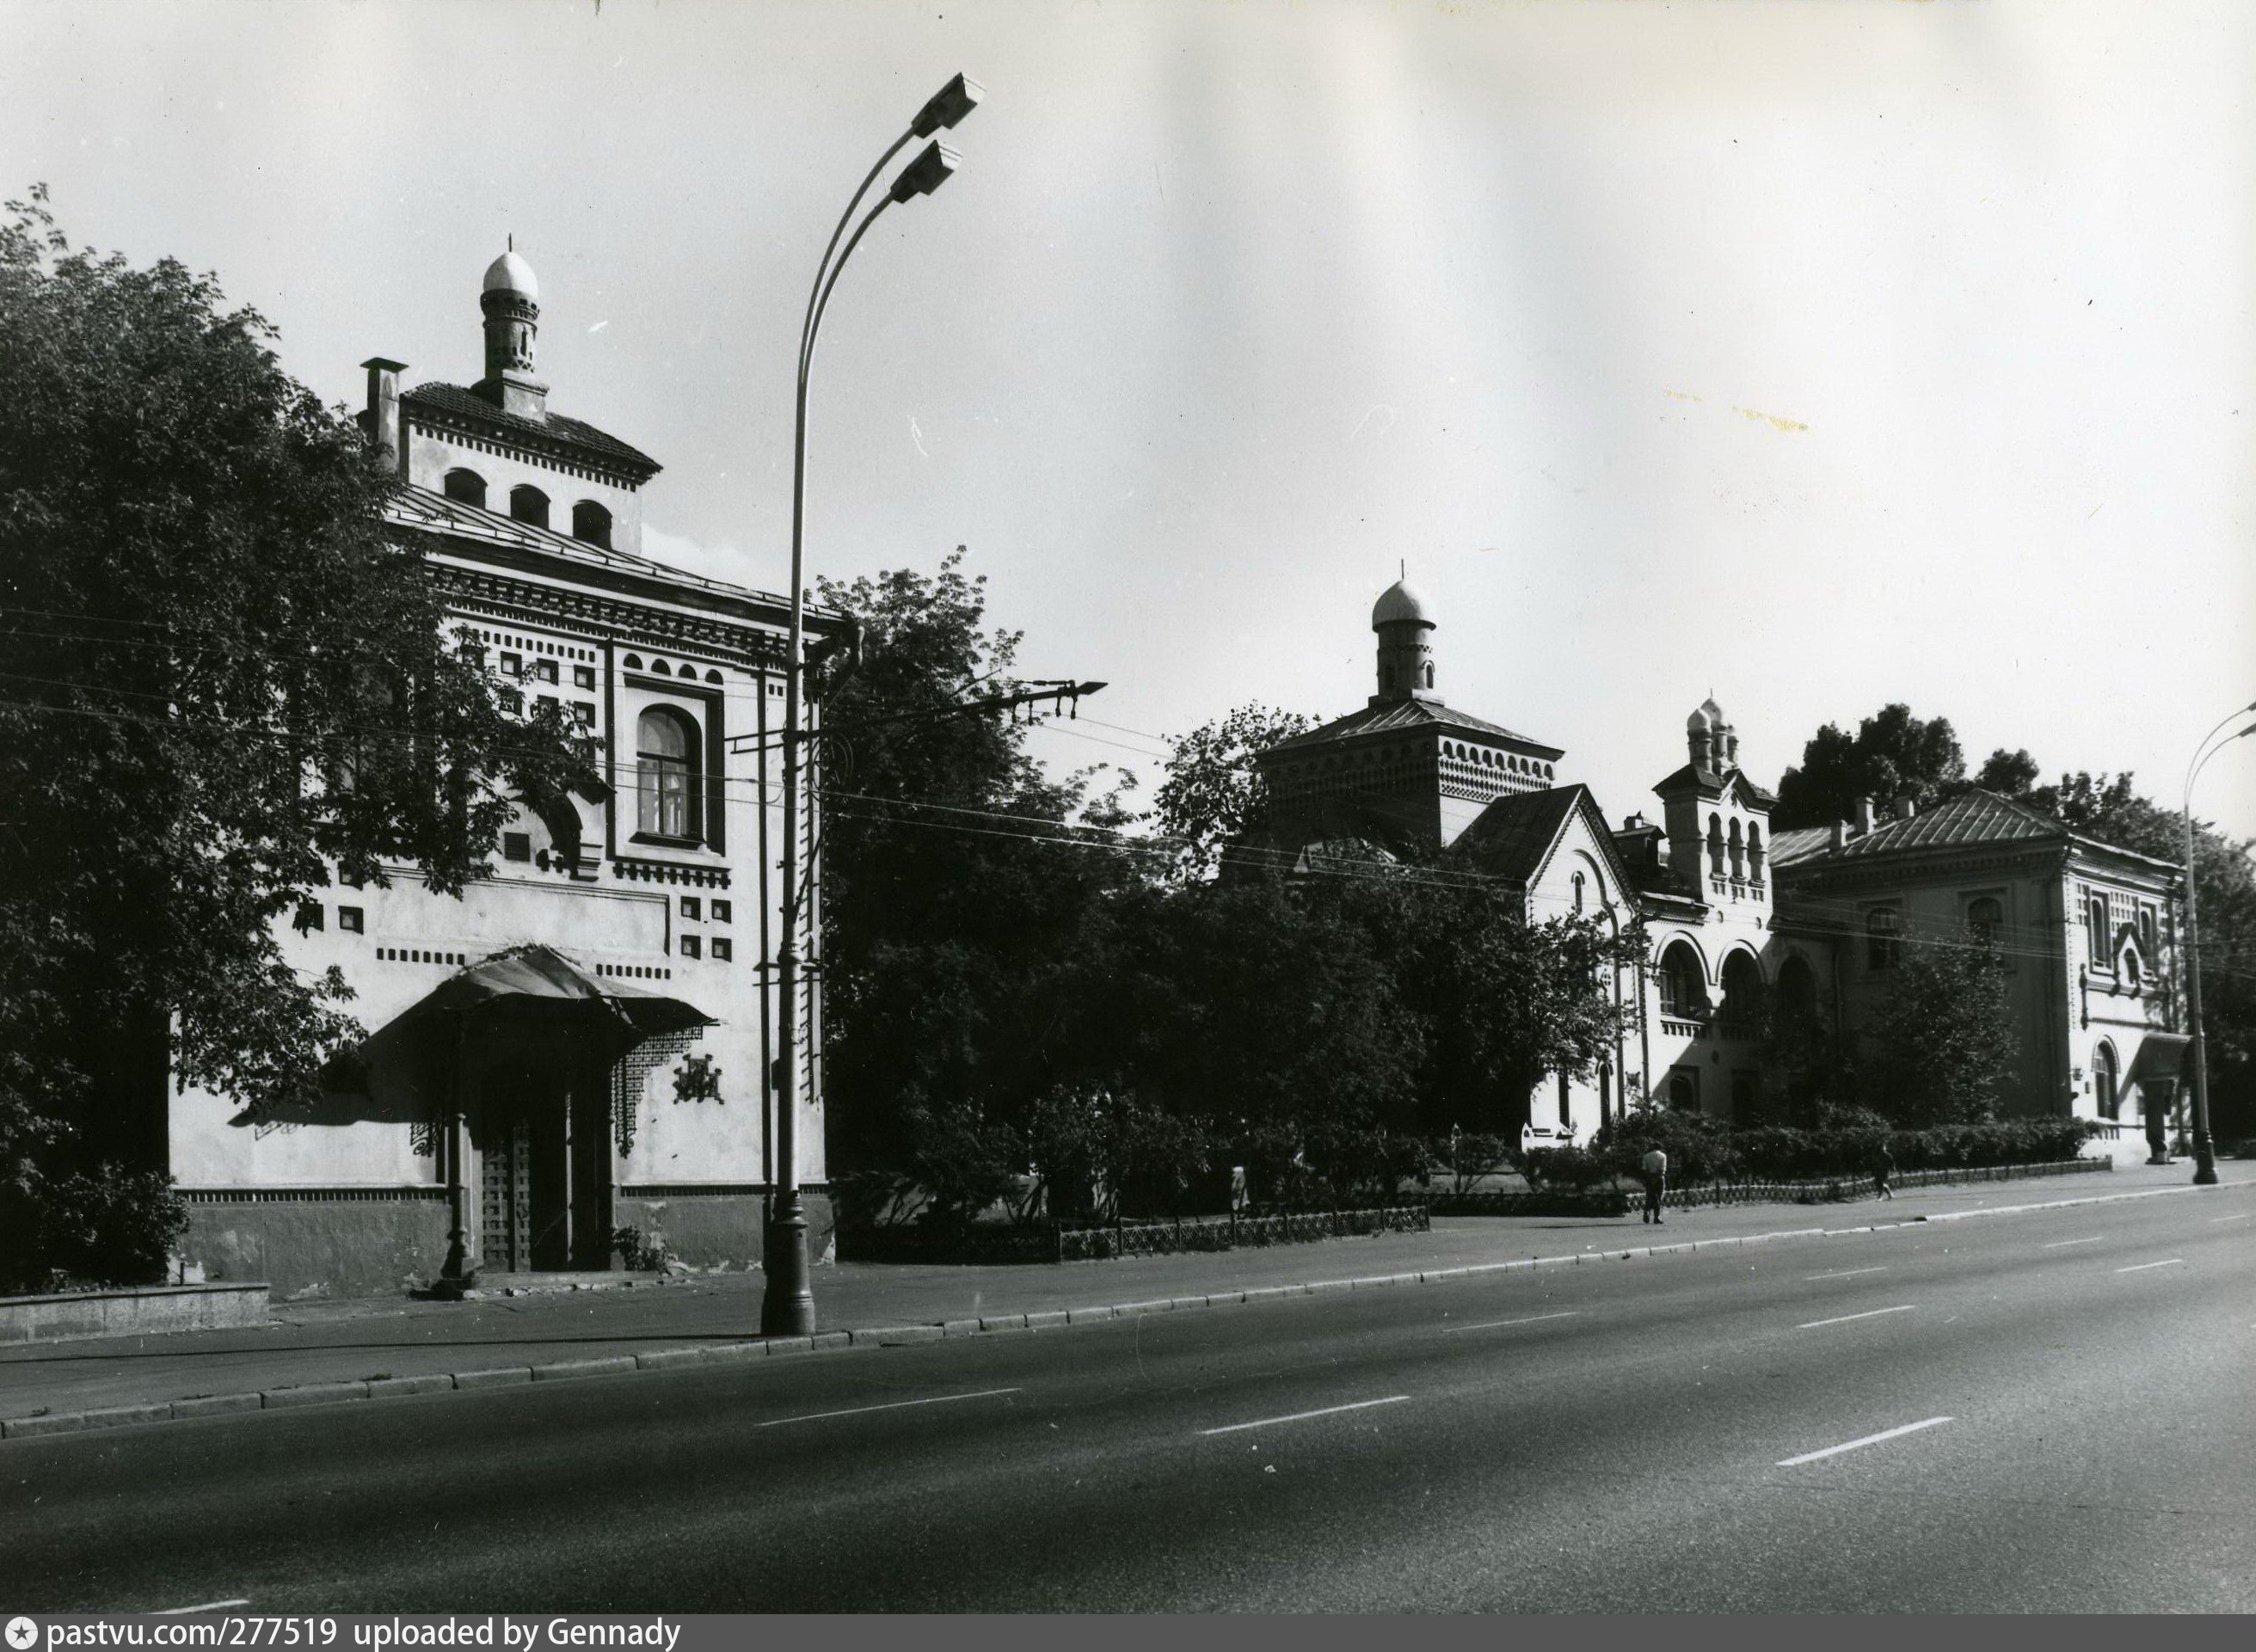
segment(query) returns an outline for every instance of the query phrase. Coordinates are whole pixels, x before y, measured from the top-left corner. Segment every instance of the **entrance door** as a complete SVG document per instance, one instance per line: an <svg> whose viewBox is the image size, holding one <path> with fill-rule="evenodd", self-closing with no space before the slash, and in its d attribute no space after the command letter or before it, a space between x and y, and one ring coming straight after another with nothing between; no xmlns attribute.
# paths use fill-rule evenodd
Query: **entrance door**
<svg viewBox="0 0 2256 1652"><path fill-rule="evenodd" d="M483 1265L490 1272L567 1269L572 1266L572 1210L567 1102L561 1086L534 1073L494 1073L489 1080L479 1146L483 1161L481 1250Z"/></svg>

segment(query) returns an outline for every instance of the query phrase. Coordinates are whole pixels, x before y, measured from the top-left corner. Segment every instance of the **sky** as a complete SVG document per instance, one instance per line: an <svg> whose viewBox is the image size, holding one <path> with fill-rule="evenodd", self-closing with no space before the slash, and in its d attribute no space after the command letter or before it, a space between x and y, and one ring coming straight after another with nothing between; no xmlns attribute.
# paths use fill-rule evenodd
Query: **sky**
<svg viewBox="0 0 2256 1652"><path fill-rule="evenodd" d="M553 408L605 427L665 463L645 498L652 552L765 590L787 584L793 373L800 310L825 240L857 183L931 91L960 69L985 86L947 186L879 219L829 307L812 391L807 546L811 575L932 567L961 544L1030 676L1103 679L1079 721L1035 736L1054 764L1120 763L1155 783L1165 740L1251 700L1335 716L1372 692L1370 604L1404 566L1437 616L1438 688L1449 703L1556 746L1617 820L1682 760L1685 714L1712 692L1740 733L1742 763L1768 784L1815 729L1900 701L1955 723L1972 765L1996 746L2027 747L2046 770L2128 770L2169 804L2203 730L2256 694L2251 458L2256 420L2256 6L2160 4L1712 4L953 0L749 5L638 0L187 5L0 0L0 194L43 180L74 241L206 270L278 325L285 364L329 401L359 406L370 355L457 383L480 373L479 276L511 235L541 282L540 366ZM2256 740L2205 771L2198 812L2256 835Z"/></svg>

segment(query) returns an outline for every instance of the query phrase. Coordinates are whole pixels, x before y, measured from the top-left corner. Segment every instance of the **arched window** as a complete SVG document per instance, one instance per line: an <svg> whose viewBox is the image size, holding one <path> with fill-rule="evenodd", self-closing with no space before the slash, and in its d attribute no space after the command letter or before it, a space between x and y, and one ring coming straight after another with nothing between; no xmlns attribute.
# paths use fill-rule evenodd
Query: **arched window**
<svg viewBox="0 0 2256 1652"><path fill-rule="evenodd" d="M1765 851L1760 825L1750 821L1747 829L1747 857L1751 881L1759 884L1764 881Z"/></svg>
<svg viewBox="0 0 2256 1652"><path fill-rule="evenodd" d="M1865 925L1867 936L1866 964L1869 970L1880 971L1891 969L1898 960L1901 926L1900 916L1893 908L1873 909L1867 914Z"/></svg>
<svg viewBox="0 0 2256 1652"><path fill-rule="evenodd" d="M1423 664L1422 676L1422 686L1430 689L1434 685L1434 665L1429 662Z"/></svg>
<svg viewBox="0 0 2256 1652"><path fill-rule="evenodd" d="M2136 947L2126 946L2119 960L2118 971L2121 981L2135 993L2142 983L2142 968Z"/></svg>
<svg viewBox="0 0 2256 1652"><path fill-rule="evenodd" d="M612 541L612 515L607 509L592 500L581 500L573 508L573 536L575 539L609 549Z"/></svg>
<svg viewBox="0 0 2256 1652"><path fill-rule="evenodd" d="M2095 1092L2099 1116L2110 1120L2120 1119L2120 1104L2117 1058L2111 1044L2102 1041L2093 1051Z"/></svg>
<svg viewBox="0 0 2256 1652"><path fill-rule="evenodd" d="M654 706L642 713L638 726L638 830L645 834L694 842L701 836L698 829L700 786L694 756L698 743L696 726L687 714L671 706Z"/></svg>
<svg viewBox="0 0 2256 1652"><path fill-rule="evenodd" d="M1722 995L1720 1016L1731 1024L1726 1035L1751 1038L1759 1033L1762 1009L1763 984L1759 967L1752 956L1744 951L1735 951L1724 960L1721 978Z"/></svg>
<svg viewBox="0 0 2256 1652"><path fill-rule="evenodd" d="M1661 1004L1663 1014L1683 1018L1697 1017L1706 1010L1704 972L1697 953L1688 944L1678 940L1666 948L1660 965Z"/></svg>
<svg viewBox="0 0 2256 1652"><path fill-rule="evenodd" d="M1995 896L1979 896L1969 903L1966 913L1967 926L1977 938L1986 944L1996 943L2004 918L2002 903Z"/></svg>
<svg viewBox="0 0 2256 1652"><path fill-rule="evenodd" d="M528 485L520 485L511 489L510 498L510 515L514 519L544 529L549 526L549 498L543 491Z"/></svg>
<svg viewBox="0 0 2256 1652"><path fill-rule="evenodd" d="M448 498L481 508L486 504L487 489L484 479L476 472L466 468L455 468L448 471L443 480L443 492Z"/></svg>
<svg viewBox="0 0 2256 1652"><path fill-rule="evenodd" d="M2086 908L2086 922L2088 956L2094 967L2107 968L2111 950L2109 944L2106 902L2104 897L2095 895L2089 899Z"/></svg>
<svg viewBox="0 0 2256 1652"><path fill-rule="evenodd" d="M2139 914L2138 925L2140 945L2143 951L2149 958L2158 955L2158 922L2155 911L2150 908L2144 908Z"/></svg>
<svg viewBox="0 0 2256 1652"><path fill-rule="evenodd" d="M1806 960L1795 955L1780 966L1773 990L1775 1002L1781 1022L1807 1026L1816 1021L1818 1011L1816 984L1814 972Z"/></svg>
<svg viewBox="0 0 2256 1652"><path fill-rule="evenodd" d="M1736 818L1729 825L1728 848L1731 873L1734 880L1744 881L1745 869L1745 847L1741 823Z"/></svg>
<svg viewBox="0 0 2256 1652"><path fill-rule="evenodd" d="M1578 913L1583 910L1585 893L1585 875L1578 870L1572 875L1573 910Z"/></svg>
<svg viewBox="0 0 2256 1652"><path fill-rule="evenodd" d="M1708 847L1712 875L1719 877L1724 875L1726 861L1726 847L1719 816L1711 815L1708 836Z"/></svg>

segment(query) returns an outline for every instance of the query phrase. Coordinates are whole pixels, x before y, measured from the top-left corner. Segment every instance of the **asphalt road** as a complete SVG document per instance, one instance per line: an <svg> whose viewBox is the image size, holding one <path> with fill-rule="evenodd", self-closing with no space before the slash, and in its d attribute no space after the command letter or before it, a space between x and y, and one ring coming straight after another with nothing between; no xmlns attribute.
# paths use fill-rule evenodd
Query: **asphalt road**
<svg viewBox="0 0 2256 1652"><path fill-rule="evenodd" d="M2256 1591L2256 1188L2016 1215L881 1350L9 1442L0 1448L0 1610L152 1609L244 1599L257 1612L448 1610L2251 1611Z"/></svg>

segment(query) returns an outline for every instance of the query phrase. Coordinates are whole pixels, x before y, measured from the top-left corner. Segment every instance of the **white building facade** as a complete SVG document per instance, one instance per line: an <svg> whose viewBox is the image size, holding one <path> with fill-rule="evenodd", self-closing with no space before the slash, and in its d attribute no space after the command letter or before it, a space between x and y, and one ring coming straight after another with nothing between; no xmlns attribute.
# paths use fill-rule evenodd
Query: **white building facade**
<svg viewBox="0 0 2256 1652"><path fill-rule="evenodd" d="M341 971L356 995L349 1008L375 1038L450 979L527 946L549 948L575 981L681 1002L706 1023L618 1050L519 1033L469 1036L445 1062L377 1059L300 1117L250 1119L222 1097L177 1086L170 1102L170 1166L191 1208L187 1261L207 1277L268 1279L280 1294L358 1294L431 1279L447 1261L450 1178L465 1189L468 1260L490 1273L610 1268L623 1259L621 1229L694 1265L758 1261L774 1126L768 1082L780 1005L767 962L779 907L780 772L788 602L652 562L641 552L641 495L659 465L601 429L552 411L533 367L539 307L533 272L512 250L484 277L485 374L476 384L400 386L401 363L371 360L365 427L404 483L387 513L391 533L417 548L443 596L455 643L482 649L505 706L551 699L598 742L608 786L517 817L504 833L492 874L455 898L430 893L410 867L386 868L390 885L321 890L279 938L294 968ZM817 1253L827 1238L819 959L802 988L799 1142ZM462 1118L461 1163L449 1163L449 1110ZM816 614L814 635L836 629L835 617Z"/></svg>

